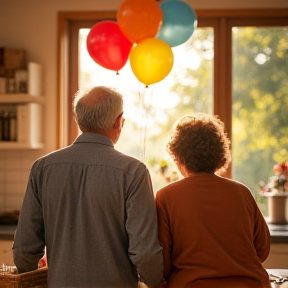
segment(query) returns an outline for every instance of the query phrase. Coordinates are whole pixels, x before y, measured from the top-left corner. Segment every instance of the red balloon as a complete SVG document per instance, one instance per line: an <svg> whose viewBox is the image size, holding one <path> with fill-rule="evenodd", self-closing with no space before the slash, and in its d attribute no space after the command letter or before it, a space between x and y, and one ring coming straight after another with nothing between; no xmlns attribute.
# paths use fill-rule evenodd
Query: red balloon
<svg viewBox="0 0 288 288"><path fill-rule="evenodd" d="M88 34L86 43L88 52L91 57L96 63L105 68L116 71L120 70L126 63L129 57L130 51L132 47L133 43L128 40L125 35L121 31L117 22L111 21L101 21L93 26Z"/></svg>

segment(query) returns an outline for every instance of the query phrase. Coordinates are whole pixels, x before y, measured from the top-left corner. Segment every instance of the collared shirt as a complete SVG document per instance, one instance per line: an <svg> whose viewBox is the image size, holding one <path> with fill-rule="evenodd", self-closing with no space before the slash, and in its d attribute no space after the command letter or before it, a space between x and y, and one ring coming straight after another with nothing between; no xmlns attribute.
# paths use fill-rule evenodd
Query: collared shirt
<svg viewBox="0 0 288 288"><path fill-rule="evenodd" d="M156 207L149 172L143 163L114 149L111 139L103 135L92 133L82 133L72 145L49 154L37 160L31 170L13 246L15 264L20 272L26 272L37 268L37 264L42 255L46 245L48 264L48 287L137 287L138 273L148 285L154 286L159 285L163 276L163 270L162 249L158 242L157 235L157 218Z"/></svg>

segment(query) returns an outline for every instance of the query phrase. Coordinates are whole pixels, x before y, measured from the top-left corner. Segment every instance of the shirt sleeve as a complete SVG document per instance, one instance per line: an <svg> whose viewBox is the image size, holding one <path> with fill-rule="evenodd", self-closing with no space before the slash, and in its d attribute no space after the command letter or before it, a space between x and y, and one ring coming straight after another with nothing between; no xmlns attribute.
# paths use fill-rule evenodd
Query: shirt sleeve
<svg viewBox="0 0 288 288"><path fill-rule="evenodd" d="M14 262L16 266L19 274L20 273L31 271L37 269L39 260L43 257L45 249L44 225L41 208L40 201L37 194L37 186L35 183L35 179L33 175L37 173L34 165L31 170L22 206L16 231L14 236L13 251Z"/></svg>
<svg viewBox="0 0 288 288"><path fill-rule="evenodd" d="M164 266L164 276L165 280L168 280L172 272L172 268L171 259L170 254L171 256L172 239L169 226L169 218L165 208L165 204L161 202L161 191L159 194L159 191L156 195L156 202L158 218L158 237L159 241L163 248Z"/></svg>
<svg viewBox="0 0 288 288"><path fill-rule="evenodd" d="M156 287L162 284L163 276L163 261L162 248L158 241L157 232L157 215L154 195L149 172L146 168L139 168L129 189L128 197L126 201L126 214L127 212L126 228L129 238L129 256L132 262L136 267L139 275L143 282L150 287Z"/></svg>

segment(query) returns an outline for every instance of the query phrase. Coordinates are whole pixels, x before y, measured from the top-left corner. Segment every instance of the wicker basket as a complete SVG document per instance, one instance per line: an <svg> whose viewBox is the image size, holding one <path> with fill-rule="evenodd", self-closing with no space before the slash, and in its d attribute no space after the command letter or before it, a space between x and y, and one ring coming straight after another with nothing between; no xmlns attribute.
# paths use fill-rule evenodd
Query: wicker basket
<svg viewBox="0 0 288 288"><path fill-rule="evenodd" d="M3 288L28 288L32 287L37 288L47 288L47 273L48 269L49 268L45 267L44 268L40 268L36 270L29 272L18 274L8 274L4 272L0 272L0 287Z"/></svg>

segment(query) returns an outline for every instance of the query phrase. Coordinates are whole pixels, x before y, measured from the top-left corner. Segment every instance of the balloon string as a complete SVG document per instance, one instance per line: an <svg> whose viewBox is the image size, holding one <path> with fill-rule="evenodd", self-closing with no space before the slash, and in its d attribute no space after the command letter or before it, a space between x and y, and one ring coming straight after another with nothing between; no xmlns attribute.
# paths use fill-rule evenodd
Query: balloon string
<svg viewBox="0 0 288 288"><path fill-rule="evenodd" d="M140 148L139 152L140 156L140 160L143 161L142 156L143 158L142 151L142 144L143 146L142 139L142 122L143 114L142 116L143 107L142 100L143 98L140 91L139 92L138 94L139 98L139 109L138 107L139 111L140 118L139 125L139 131L138 129L139 134L138 134L140 146L139 148Z"/></svg>
<svg viewBox="0 0 288 288"><path fill-rule="evenodd" d="M145 91L144 89L141 93L140 90L138 94L139 98L139 111L140 115L139 132L140 153L140 158L142 162L145 162L146 144L146 122L144 118L144 117L146 118L147 117L145 111L145 105L144 101L145 95Z"/></svg>
<svg viewBox="0 0 288 288"><path fill-rule="evenodd" d="M143 93L142 102L142 108L143 112L142 114L144 118L145 116L145 121L143 127L143 136L142 134L143 140L142 138L143 142L142 143L143 147L142 161L145 162L146 154L146 150L147 132L147 128L148 118L151 113L150 113L153 106L153 99L154 93L153 89L149 92L153 92L149 95L150 97L149 102L151 103L146 105L148 106L145 106L145 97L147 96L146 91L147 93L147 89L144 89ZM142 128L142 124L141 122L141 126ZM145 87L146 88L149 86Z"/></svg>
<svg viewBox="0 0 288 288"><path fill-rule="evenodd" d="M147 110L144 104L145 93L149 87L147 86L149 85L145 85L145 87L143 93L143 104L142 108L143 112L143 117L145 117L145 123L143 129L143 141L142 146L143 144L143 149L142 154L143 152L142 158L143 156L143 162L145 162L146 152L146 142L147 126L147 119L148 115Z"/></svg>
<svg viewBox="0 0 288 288"><path fill-rule="evenodd" d="M143 162L145 162L146 158L145 160L146 156L146 139L147 123L147 117L146 108L145 111L145 115L144 113L145 119L145 121L143 131ZM144 95L143 99L145 97Z"/></svg>
<svg viewBox="0 0 288 288"><path fill-rule="evenodd" d="M141 158L143 163L144 161L145 163L145 149L146 143L145 138L146 122L145 103L145 91L143 91L142 96L142 103L141 120L141 127L140 132L141 130L142 153Z"/></svg>
<svg viewBox="0 0 288 288"><path fill-rule="evenodd" d="M145 122L143 132L143 156L145 161L147 159L145 159L146 157L146 140L147 124L148 120L147 122L148 115L147 110L147 106L144 105L144 110ZM147 97L146 94L148 86L147 84L146 87L144 89L144 97Z"/></svg>

